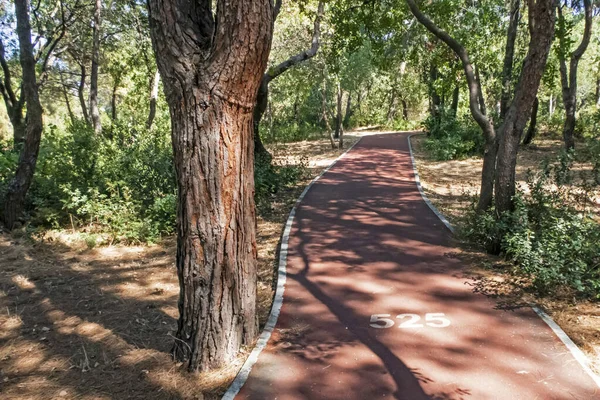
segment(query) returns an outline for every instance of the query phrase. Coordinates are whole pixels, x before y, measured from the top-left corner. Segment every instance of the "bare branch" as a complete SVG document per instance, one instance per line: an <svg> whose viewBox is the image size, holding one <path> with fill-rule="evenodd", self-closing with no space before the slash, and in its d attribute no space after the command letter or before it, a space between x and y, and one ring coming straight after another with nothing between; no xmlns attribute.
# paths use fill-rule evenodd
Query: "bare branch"
<svg viewBox="0 0 600 400"><path fill-rule="evenodd" d="M4 76L4 88L2 91L4 95L5 91L7 97L4 98L10 100L11 107L15 107L18 102L12 87L12 82L11 73L7 62L5 58L5 49L1 36L0 38L0 65L2 69Z"/></svg>
<svg viewBox="0 0 600 400"><path fill-rule="evenodd" d="M315 56L320 46L320 24L324 11L324 1L319 1L317 13L315 19L311 47L308 49L300 53L293 56L268 70L263 79L267 79L267 83L274 79L292 67L302 62Z"/></svg>

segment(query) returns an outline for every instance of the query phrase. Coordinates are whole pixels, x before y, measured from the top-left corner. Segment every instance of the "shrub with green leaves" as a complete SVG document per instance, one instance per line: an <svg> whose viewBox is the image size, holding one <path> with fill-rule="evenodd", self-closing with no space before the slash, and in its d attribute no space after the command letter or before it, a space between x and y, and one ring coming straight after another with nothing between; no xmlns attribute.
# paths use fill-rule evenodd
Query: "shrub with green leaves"
<svg viewBox="0 0 600 400"><path fill-rule="evenodd" d="M427 138L424 144L426 150L432 158L441 161L464 158L482 153L484 143L482 133L479 127L473 122L472 118L454 116L452 112L441 110L437 116L429 116L424 123L426 129L428 133Z"/></svg>
<svg viewBox="0 0 600 400"><path fill-rule="evenodd" d="M555 164L544 163L540 171L528 174L527 185L531 192L527 193L521 188L515 196L515 210L497 217L494 208L485 213L478 213L473 209L462 231L467 238L492 252L502 252L506 258L514 263L516 273L531 278L532 287L537 293L545 295L557 288L569 288L578 296L600 299L600 225L589 212L585 203L576 199L587 198L585 191L588 185L573 186L570 167L573 154L563 154Z"/></svg>

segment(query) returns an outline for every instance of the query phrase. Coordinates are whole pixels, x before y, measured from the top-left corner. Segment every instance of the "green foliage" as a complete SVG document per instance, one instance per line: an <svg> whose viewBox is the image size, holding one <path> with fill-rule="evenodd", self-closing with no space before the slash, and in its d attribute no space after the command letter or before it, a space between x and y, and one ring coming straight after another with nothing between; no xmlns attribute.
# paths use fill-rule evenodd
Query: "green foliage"
<svg viewBox="0 0 600 400"><path fill-rule="evenodd" d="M438 116L429 116L426 120L424 124L428 133L427 139L425 142L425 148L434 159L439 160L450 160L463 158L483 153L483 137L480 128L468 117L456 117L450 112L441 110Z"/></svg>
<svg viewBox="0 0 600 400"><path fill-rule="evenodd" d="M597 291L600 287L600 225L586 210L587 193L585 184L577 187L568 184L572 181L570 167L573 155L564 153L555 164L545 163L537 173L530 172L527 181L530 193L520 189L516 195L514 211L506 213L498 217L493 209L485 213L478 213L473 209L462 232L468 239L490 251L501 251L515 266L514 272L530 278L533 290L540 294L545 295L558 288L568 288L578 296L600 298Z"/></svg>
<svg viewBox="0 0 600 400"><path fill-rule="evenodd" d="M34 224L59 227L69 223L72 217L80 225L97 232L107 233L111 241L134 242L154 241L164 234L171 234L174 230L176 205L175 194L175 181L169 137L165 132L155 129L149 131L144 127L115 124L105 129L111 133L97 136L85 122L76 120L63 131L55 125L50 125L45 134L40 153L38 168L31 191L29 209Z"/></svg>
<svg viewBox="0 0 600 400"><path fill-rule="evenodd" d="M0 199L4 198L4 195L6 188L14 174L18 161L18 154L12 150L9 146L4 144L0 142Z"/></svg>
<svg viewBox="0 0 600 400"><path fill-rule="evenodd" d="M271 209L272 201L275 194L279 191L296 185L301 180L306 179L308 173L307 164L307 159L303 158L298 165L278 165L269 163L269 161L258 157L255 161L255 201L259 213L266 215Z"/></svg>

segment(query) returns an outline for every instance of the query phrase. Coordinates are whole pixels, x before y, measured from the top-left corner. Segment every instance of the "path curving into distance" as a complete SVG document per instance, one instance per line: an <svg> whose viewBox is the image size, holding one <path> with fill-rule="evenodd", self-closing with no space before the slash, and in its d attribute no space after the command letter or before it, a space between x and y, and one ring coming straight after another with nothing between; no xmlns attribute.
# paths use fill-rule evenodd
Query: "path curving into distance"
<svg viewBox="0 0 600 400"><path fill-rule="evenodd" d="M283 305L270 341L258 358L236 399L277 400L310 399L376 399L383 398L413 400L507 399L544 400L600 399L600 388L548 325L529 308L508 311L495 309L496 302L471 290L459 260L453 257L449 230L423 200L415 182L407 133L366 136L313 185L297 208L289 239L286 283ZM226 397L236 393L230 389Z"/></svg>

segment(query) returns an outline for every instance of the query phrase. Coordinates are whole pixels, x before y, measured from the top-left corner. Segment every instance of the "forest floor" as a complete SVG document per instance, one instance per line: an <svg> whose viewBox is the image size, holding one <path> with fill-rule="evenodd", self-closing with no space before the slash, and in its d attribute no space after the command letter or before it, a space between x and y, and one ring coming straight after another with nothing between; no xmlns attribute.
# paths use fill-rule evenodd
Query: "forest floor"
<svg viewBox="0 0 600 400"><path fill-rule="evenodd" d="M185 366L173 363L170 353L178 315L177 302L179 288L175 271L175 239L170 237L152 246L111 246L88 249L80 234L54 230L34 239L22 233L0 234L0 398L10 399L210 399L219 397L233 379L246 355L227 368L207 374L187 374ZM305 171L303 179L293 187L280 191L273 196L271 210L258 218L257 238L259 265L258 310L261 327L267 319L273 298L273 283L277 251L281 233L290 210L306 185L345 150L331 150L328 139L269 146L277 165L302 165ZM345 138L346 149L358 140L358 135L349 132Z"/></svg>
<svg viewBox="0 0 600 400"><path fill-rule="evenodd" d="M568 292L555 292L551 297L537 298L522 288L520 281L504 271L510 266L501 258L488 255L470 248L462 244L463 251L459 256L469 265L474 279L473 284L476 290L491 296L499 296L507 308L534 303L542 306L589 358L595 371L600 373L600 307L599 303L577 300ZM479 189L482 159L476 157L460 160L436 161L429 158L423 146L425 135L421 135L411 138L415 158L423 189L431 201L448 219L451 223L456 224L465 215ZM538 137L533 144L520 151L517 166L517 182L525 188L528 168L535 169L545 159L555 160L562 148L562 141ZM596 214L600 216L600 189L591 195L595 205ZM575 163L572 170L588 172L592 170L591 164Z"/></svg>

